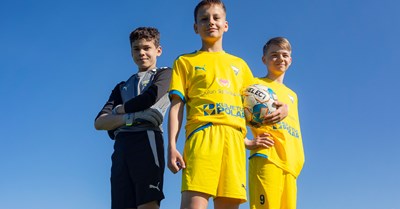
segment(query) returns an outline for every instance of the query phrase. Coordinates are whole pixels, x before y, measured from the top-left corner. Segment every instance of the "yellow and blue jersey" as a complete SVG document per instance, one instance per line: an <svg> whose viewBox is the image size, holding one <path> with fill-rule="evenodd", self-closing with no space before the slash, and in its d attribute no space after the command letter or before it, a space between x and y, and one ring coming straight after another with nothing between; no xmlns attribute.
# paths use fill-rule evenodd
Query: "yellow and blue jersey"
<svg viewBox="0 0 400 209"><path fill-rule="evenodd" d="M305 158L303 149L302 138L298 113L298 103L297 94L283 84L275 82L267 78L256 78L255 82L266 86L272 89L276 94L279 101L288 105L288 115L285 119L278 123L270 126L263 126L259 128L255 128L251 127L251 130L254 136L267 132L271 134L275 142L273 147L266 149L263 148L252 150L249 158L256 156L264 157L279 167L297 177L300 173L304 163Z"/></svg>
<svg viewBox="0 0 400 209"><path fill-rule="evenodd" d="M238 57L229 54L223 51L217 52L196 51L196 52L179 56L174 62L170 88L169 94L175 94L179 96L186 105L187 118L186 129L186 138L195 130L209 123L216 124L226 125L240 129L245 132L246 128L243 106L240 91L245 87L253 83L254 79L250 69L245 61Z"/></svg>

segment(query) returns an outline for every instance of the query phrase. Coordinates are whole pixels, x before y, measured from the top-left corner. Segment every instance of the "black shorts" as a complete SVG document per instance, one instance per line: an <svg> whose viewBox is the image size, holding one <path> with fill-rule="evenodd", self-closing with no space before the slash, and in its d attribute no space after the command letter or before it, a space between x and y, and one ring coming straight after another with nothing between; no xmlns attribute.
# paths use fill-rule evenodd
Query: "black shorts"
<svg viewBox="0 0 400 209"><path fill-rule="evenodd" d="M114 152L112 156L111 181L112 209L137 208L137 206L153 201L157 201L159 205L162 199L164 199L163 188L163 177L165 165L164 152L164 145L162 133L155 131L143 131L139 132L122 132L117 135L114 146Z"/></svg>

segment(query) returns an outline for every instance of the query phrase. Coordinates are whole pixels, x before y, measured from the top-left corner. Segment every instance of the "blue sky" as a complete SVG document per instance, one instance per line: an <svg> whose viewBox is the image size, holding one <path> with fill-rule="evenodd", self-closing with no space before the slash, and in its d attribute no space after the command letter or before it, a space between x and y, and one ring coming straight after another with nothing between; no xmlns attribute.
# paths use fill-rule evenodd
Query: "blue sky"
<svg viewBox="0 0 400 209"><path fill-rule="evenodd" d="M2 116L1 124L0 167L0 209L28 208L35 209L107 209L110 204L109 179L113 141L109 140L105 132L97 131L93 128L93 120L117 82L124 80L137 71L131 58L128 38L130 31L139 26L154 26L161 31L161 42L164 51L158 62L158 66L171 66L174 59L182 53L191 52L200 48L200 39L193 31L193 10L198 1L159 0L137 1L99 1L1 0L0 5L0 88ZM399 2L394 0L373 1L369 0L330 0L284 1L255 0L251 1L226 1L230 30L224 35L224 48L227 52L244 58L256 76L264 76L266 71L261 61L261 47L270 37L285 36L291 41L293 49L293 63L285 78L285 84L296 91L299 97L299 107L306 158L306 162L298 181L298 209L399 209L400 165L399 103L400 73L398 62L400 55ZM167 169L165 175L165 190L166 198L162 203L162 208L178 208L180 200L180 174L174 175ZM181 136L178 145L181 149L184 140ZM239 208L249 208L247 202Z"/></svg>

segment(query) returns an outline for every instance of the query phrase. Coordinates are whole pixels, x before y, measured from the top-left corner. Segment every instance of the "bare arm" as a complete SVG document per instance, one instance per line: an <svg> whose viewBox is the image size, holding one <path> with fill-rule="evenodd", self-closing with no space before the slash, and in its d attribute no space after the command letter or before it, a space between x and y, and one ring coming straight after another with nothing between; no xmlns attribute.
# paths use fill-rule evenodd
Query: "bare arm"
<svg viewBox="0 0 400 209"><path fill-rule="evenodd" d="M123 114L115 115L106 113L101 115L95 120L95 129L98 130L113 130L122 126L125 125L125 120L124 122Z"/></svg>
<svg viewBox="0 0 400 209"><path fill-rule="evenodd" d="M98 130L108 130L110 131L115 129L125 124L125 122L123 118L123 115L113 115L112 112L113 108L114 108L122 103L122 99L120 95L120 91L119 88L123 81L115 86L110 95L109 98L95 119L94 124L95 129Z"/></svg>
<svg viewBox="0 0 400 209"><path fill-rule="evenodd" d="M176 147L176 143L178 139L179 132L181 128L182 124L184 105L183 101L176 95L172 95L171 107L170 109L168 121L168 168L172 171L170 172L176 173L180 170L184 168L185 168L185 163L182 156Z"/></svg>

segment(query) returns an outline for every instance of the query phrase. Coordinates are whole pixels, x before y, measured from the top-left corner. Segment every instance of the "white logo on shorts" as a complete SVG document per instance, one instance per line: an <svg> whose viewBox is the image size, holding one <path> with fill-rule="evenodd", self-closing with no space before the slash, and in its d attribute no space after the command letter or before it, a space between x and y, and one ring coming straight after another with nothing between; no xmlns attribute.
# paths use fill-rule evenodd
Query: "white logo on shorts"
<svg viewBox="0 0 400 209"><path fill-rule="evenodd" d="M159 183L158 181L157 186L155 186L151 184L149 186L150 189L158 189L156 190L160 191L159 187L160 181Z"/></svg>

